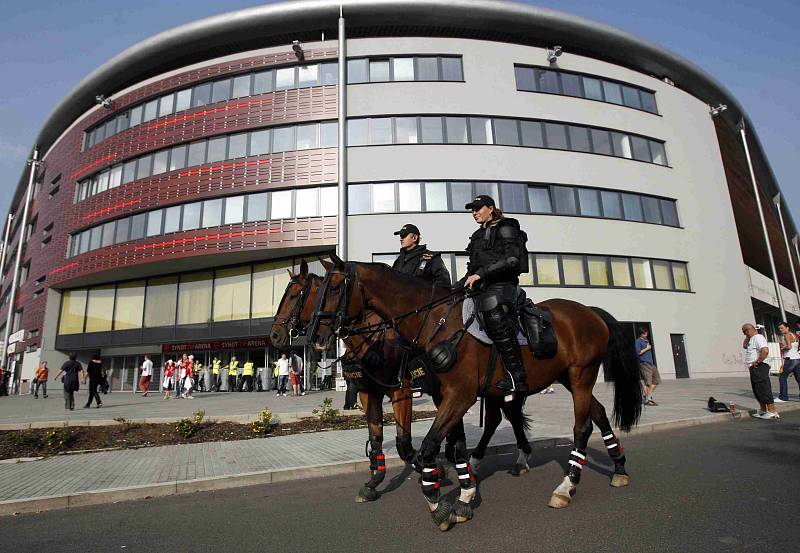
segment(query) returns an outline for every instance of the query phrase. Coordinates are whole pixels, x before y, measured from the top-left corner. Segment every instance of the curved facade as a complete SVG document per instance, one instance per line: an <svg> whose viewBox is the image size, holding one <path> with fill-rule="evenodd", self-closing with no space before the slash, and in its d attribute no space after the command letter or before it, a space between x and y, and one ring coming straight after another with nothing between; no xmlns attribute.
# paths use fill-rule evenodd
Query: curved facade
<svg viewBox="0 0 800 553"><path fill-rule="evenodd" d="M269 327L289 269L300 259L332 252L338 243L337 216L346 216L349 259L389 261L398 248L392 232L408 221L420 227L428 247L444 252L453 275L464 275L463 249L474 224L462 207L475 193L489 193L528 231L532 271L522 280L532 298L565 297L607 309L632 328L649 325L662 375L679 377L736 374L741 370L739 324L755 317L769 324L780 316L737 123L747 116L724 89L690 63L625 33L565 14L504 2L357 2L345 2L347 75L346 144L338 144L338 3L309 1L270 5L204 20L158 35L120 54L86 78L52 113L35 144L45 164L36 173L26 229L20 229L28 174L23 175L11 211L15 214L4 269L2 322L6 318L18 240L25 239L12 320L11 358L24 381L40 358L57 364L68 351L97 352L122 368L135 367L139 355L191 349L264 356ZM750 145L786 312L800 315L792 269L797 267L796 251L787 254L773 196L779 190L757 139L750 129ZM348 206L338 206L338 157L346 151ZM709 103L729 105L721 118L709 116ZM546 47L561 44L564 53L551 64ZM302 40L303 61L292 51L292 40ZM790 215L784 214L788 237L795 233ZM110 99L108 107L94 104L97 93Z"/></svg>

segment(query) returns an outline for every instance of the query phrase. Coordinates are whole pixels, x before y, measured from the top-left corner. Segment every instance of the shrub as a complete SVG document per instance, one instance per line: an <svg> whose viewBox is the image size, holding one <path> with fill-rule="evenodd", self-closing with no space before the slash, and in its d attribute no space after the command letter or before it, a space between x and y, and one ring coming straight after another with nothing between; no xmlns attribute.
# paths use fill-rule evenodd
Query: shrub
<svg viewBox="0 0 800 553"><path fill-rule="evenodd" d="M273 421L273 415L272 411L268 408L264 408L259 412L257 421L252 422L252 429L253 433L260 434L266 434L270 429L272 425Z"/></svg>
<svg viewBox="0 0 800 553"><path fill-rule="evenodd" d="M320 421L325 422L333 422L338 418L340 414L339 410L332 407L333 402L332 398L326 397L323 401L319 408L315 408L312 413L318 416Z"/></svg>
<svg viewBox="0 0 800 553"><path fill-rule="evenodd" d="M55 428L44 433L42 440L43 445L47 448L53 450L59 450L65 447L72 439L72 433L66 428Z"/></svg>
<svg viewBox="0 0 800 553"><path fill-rule="evenodd" d="M185 418L178 420L175 424L175 428L178 434L186 440L198 432L198 431L206 425L203 423L205 414L203 410L199 410L194 412L193 416L190 418Z"/></svg>
<svg viewBox="0 0 800 553"><path fill-rule="evenodd" d="M29 430L22 430L10 434L10 439L15 446L22 447L30 447L38 449L42 445L39 436L35 433Z"/></svg>

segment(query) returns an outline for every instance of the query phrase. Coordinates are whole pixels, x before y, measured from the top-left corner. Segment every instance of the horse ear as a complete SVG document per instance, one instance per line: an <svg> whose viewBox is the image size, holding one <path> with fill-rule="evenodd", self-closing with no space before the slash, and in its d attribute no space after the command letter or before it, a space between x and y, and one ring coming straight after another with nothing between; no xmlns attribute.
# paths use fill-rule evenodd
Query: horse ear
<svg viewBox="0 0 800 553"><path fill-rule="evenodd" d="M300 276L305 277L308 275L308 265L305 259L301 259L300 270Z"/></svg>
<svg viewBox="0 0 800 553"><path fill-rule="evenodd" d="M323 266L326 270L327 271L331 270L334 266L334 264L329 261L320 258L319 260Z"/></svg>
<svg viewBox="0 0 800 553"><path fill-rule="evenodd" d="M289 274L290 278L290 279L294 279L296 275L289 269L287 269L287 273Z"/></svg>
<svg viewBox="0 0 800 553"><path fill-rule="evenodd" d="M335 253L332 253L330 257L334 264L337 269L341 269L345 266L345 262L338 257Z"/></svg>

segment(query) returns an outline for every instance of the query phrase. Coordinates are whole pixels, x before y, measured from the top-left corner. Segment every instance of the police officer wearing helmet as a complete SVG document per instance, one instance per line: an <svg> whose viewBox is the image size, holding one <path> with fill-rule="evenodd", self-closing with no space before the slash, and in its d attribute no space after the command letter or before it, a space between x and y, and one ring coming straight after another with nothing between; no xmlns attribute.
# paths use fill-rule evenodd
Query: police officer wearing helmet
<svg viewBox="0 0 800 553"><path fill-rule="evenodd" d="M414 224L405 224L393 235L399 235L401 248L398 256L393 264L392 268L406 274L418 277L439 286L451 286L450 275L443 262L440 253L428 250L426 246L420 244L421 233Z"/></svg>
<svg viewBox="0 0 800 553"><path fill-rule="evenodd" d="M519 274L527 271L527 259L524 244L527 239L516 219L504 217L492 198L487 195L478 195L464 208L471 210L473 218L480 228L472 234L467 250L469 257L466 277L463 282L465 287L478 291L477 305L483 316L487 334L493 341L502 359L505 369L502 380L497 384L498 389L508 392L523 392L527 391L526 376L516 329L510 316L515 316L518 297Z"/></svg>

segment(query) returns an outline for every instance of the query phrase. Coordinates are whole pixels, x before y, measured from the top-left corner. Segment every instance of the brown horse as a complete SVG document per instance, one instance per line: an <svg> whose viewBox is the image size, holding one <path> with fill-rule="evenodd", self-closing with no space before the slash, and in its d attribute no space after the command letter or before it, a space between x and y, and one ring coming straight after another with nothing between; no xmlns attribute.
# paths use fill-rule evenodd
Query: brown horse
<svg viewBox="0 0 800 553"><path fill-rule="evenodd" d="M629 479L624 470L624 454L599 403L593 401L592 392L601 362L615 383L614 420L623 431L628 431L641 416L641 387L638 361L619 324L611 315L598 308L590 308L569 300L553 299L539 305L552 314L559 345L555 358L535 361L529 350L523 350L529 393L536 393L557 380L566 385L573 395L575 421L573 430L575 446L569 457L569 471L550 497L550 506L558 508L568 506L576 489L585 460L587 443L592 430L591 417L606 421L598 424L616 469L611 485L626 485ZM435 343L455 336L464 327L458 309L454 309L446 296L453 294L447 289L432 287L416 278L398 273L381 264L345 263L333 256L317 304L316 323L308 336L324 349L337 335L371 330L365 319L368 310L378 314L384 326L392 328L415 354L426 355ZM457 344L457 360L451 369L438 375L442 400L435 420L414 461L423 468L422 490L435 523L444 531L454 523L470 519L469 505L475 494L474 479L468 463L456 463L462 494L453 509L439 498L439 475L435 462L442 440L462 418L480 393L499 398L502 393L494 386L501 377L502 366L492 354L492 349L466 334Z"/></svg>
<svg viewBox="0 0 800 553"><path fill-rule="evenodd" d="M412 409L411 388L407 375L403 370L407 368L393 331L389 330L372 343L368 336L356 335L344 339L351 360L358 359L359 365L354 367L348 360L342 360L346 375L358 381L360 399L364 408L369 430L369 454L372 476L359 490L356 502L374 501L380 496L375 488L383 482L386 473L382 448L383 436L383 397L389 397L392 402L397 429L396 447L399 456L407 462L412 462L415 452L411 443L410 426ZM290 280L277 310L270 337L273 344L280 349L290 347L290 337L304 334L306 327L311 321L313 309L322 281L320 277L308 273L308 267L304 259L297 275L290 273ZM504 414L511 424L517 441L519 453L511 474L519 475L529 470L527 460L531 450L525 431L529 423L522 410L523 398L506 403L496 398L486 398L486 430L473 454L473 463L477 464L483 458L489 442ZM467 459L466 438L462 420L458 422L447 436L446 458L454 463ZM365 318L367 324L378 324L382 318L370 311ZM433 402L438 406L441 400L441 395L435 394Z"/></svg>
<svg viewBox="0 0 800 553"><path fill-rule="evenodd" d="M389 386L368 386L359 392L359 396L369 428L369 453L371 476L369 481L363 485L358 494L357 501L372 501L378 498L377 486L383 482L386 474L385 457L382 450L383 438L383 399L386 395L391 399L396 426L396 448L399 456L407 462L411 462L415 453L411 441L412 393L410 382L401 376L401 380ZM306 261L302 260L299 274L295 275L290 272L291 279L280 302L271 331L270 338L273 344L281 350L290 346L290 338L304 333L306 325L311 321L316 299L323 279L309 273ZM387 347L383 353L387 366L401 366L396 350ZM350 344L351 357L358 357L366 341L357 339ZM342 360L343 365L351 366L347 360ZM380 319L373 315L375 323Z"/></svg>

